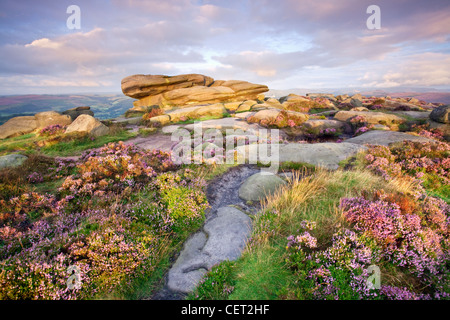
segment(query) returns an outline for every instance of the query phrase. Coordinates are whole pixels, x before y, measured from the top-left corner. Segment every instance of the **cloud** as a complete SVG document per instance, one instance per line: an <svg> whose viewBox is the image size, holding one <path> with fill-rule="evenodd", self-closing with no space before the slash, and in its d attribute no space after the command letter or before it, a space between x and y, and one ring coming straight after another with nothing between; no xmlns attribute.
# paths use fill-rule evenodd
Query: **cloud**
<svg viewBox="0 0 450 320"><path fill-rule="evenodd" d="M407 60L395 65L385 66L386 72L377 75L373 74L369 77L365 77L361 80L371 80L370 82L366 82L364 85L368 87L386 87L409 86L450 86L450 54L434 53L424 53L410 56Z"/></svg>
<svg viewBox="0 0 450 320"><path fill-rule="evenodd" d="M181 0L111 0L80 1L82 30L68 30L65 25L67 17L66 8L70 3L63 1L25 1L3 0L0 4L0 12L5 13L0 19L0 80L5 82L9 78L21 77L29 82L14 81L18 88L36 87L46 83L51 87L59 82L63 88L75 83L92 84L93 89L102 89L97 85L108 84L109 88L119 89L121 78L135 73L172 74L183 73L204 73L219 79L240 79L271 85L294 87L298 84L355 85L393 86L401 84L420 85L448 85L445 67L438 67L440 63L446 63L450 37L450 1L429 0L425 4L422 0L376 1L381 8L382 30L370 30L366 29L367 8L373 1L349 0L342 1L286 0L282 1L260 0L201 1Z"/></svg>

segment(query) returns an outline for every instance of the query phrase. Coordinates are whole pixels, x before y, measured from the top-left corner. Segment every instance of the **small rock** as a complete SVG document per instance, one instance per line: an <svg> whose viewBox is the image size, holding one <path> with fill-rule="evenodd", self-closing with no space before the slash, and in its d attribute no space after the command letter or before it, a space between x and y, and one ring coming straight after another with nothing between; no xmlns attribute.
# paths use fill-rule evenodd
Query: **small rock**
<svg viewBox="0 0 450 320"><path fill-rule="evenodd" d="M72 121L71 117L67 115L61 115L60 113L53 111L45 111L47 112L42 112L35 114L35 116L37 124L37 129L41 129L51 125L59 125L64 126L69 125Z"/></svg>
<svg viewBox="0 0 450 320"><path fill-rule="evenodd" d="M24 161L28 159L26 156L19 154L9 154L4 156L0 156L0 169L17 167L23 164Z"/></svg>
<svg viewBox="0 0 450 320"><path fill-rule="evenodd" d="M445 106L440 106L434 109L433 110L430 114L430 119L436 122L447 124L450 123L450 105L443 105Z"/></svg>

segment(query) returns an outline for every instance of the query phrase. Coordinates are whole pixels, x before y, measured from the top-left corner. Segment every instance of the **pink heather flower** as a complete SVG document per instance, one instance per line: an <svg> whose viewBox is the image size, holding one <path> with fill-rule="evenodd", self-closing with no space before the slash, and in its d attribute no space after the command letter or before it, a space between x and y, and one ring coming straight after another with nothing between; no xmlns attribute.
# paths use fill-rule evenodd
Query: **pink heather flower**
<svg viewBox="0 0 450 320"><path fill-rule="evenodd" d="M290 127L294 127L295 126L295 122L291 119L290 118L287 122L288 126Z"/></svg>

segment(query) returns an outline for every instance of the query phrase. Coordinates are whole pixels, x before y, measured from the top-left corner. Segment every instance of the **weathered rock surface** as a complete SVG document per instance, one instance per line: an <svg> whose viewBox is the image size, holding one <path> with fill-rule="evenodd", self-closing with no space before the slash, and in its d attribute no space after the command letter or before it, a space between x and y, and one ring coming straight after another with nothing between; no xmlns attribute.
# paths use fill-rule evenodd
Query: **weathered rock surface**
<svg viewBox="0 0 450 320"><path fill-rule="evenodd" d="M225 81L221 81L217 83L219 86L231 88L235 93L236 101L241 100L257 100L260 94L269 91L268 87L265 85L251 83L246 81L236 80L229 80ZM216 87L216 81L210 86L212 87Z"/></svg>
<svg viewBox="0 0 450 320"><path fill-rule="evenodd" d="M334 170L339 167L339 162L348 158L354 155L359 151L365 149L365 147L357 144L344 142L342 143L318 143L312 144L294 143L274 145L260 144L256 144L245 146L240 146L235 149L238 151L240 161L247 160L252 157L262 162L277 161L280 163L289 161L290 162L299 162L306 163ZM273 149L278 147L278 156L277 158L273 152ZM260 151L268 149L268 154Z"/></svg>
<svg viewBox="0 0 450 320"><path fill-rule="evenodd" d="M123 93L128 96L134 98L139 99L160 94L169 91L176 89L193 87L194 86L208 86L212 84L214 80L212 78L198 74L186 74L173 76L159 75L147 75L139 74L126 77L127 78L122 79L121 85Z"/></svg>
<svg viewBox="0 0 450 320"><path fill-rule="evenodd" d="M37 129L37 122L35 116L21 116L19 117L15 117L10 119L2 125L0 127L0 139L3 139L17 136L25 134L32 132Z"/></svg>
<svg viewBox="0 0 450 320"><path fill-rule="evenodd" d="M195 234L187 240L177 260L170 270L168 276L168 287L172 290L187 293L193 290L206 272L211 269L214 265L222 261L227 260L231 261L237 259L244 248L251 232L251 219L245 214L236 208L230 207L222 207L217 210L217 215L208 220L201 231Z"/></svg>
<svg viewBox="0 0 450 320"><path fill-rule="evenodd" d="M63 111L61 114L65 115L69 115L71 117L72 121L76 119L79 115L83 114L87 114L91 116L94 116L94 113L89 106L80 106L82 107L77 107Z"/></svg>
<svg viewBox="0 0 450 320"><path fill-rule="evenodd" d="M250 111L253 106L257 105L257 102L254 100L247 100L245 101L239 105L239 107L234 111L237 113Z"/></svg>
<svg viewBox="0 0 450 320"><path fill-rule="evenodd" d="M69 125L72 121L71 117L68 115L63 115L57 112L53 111L45 111L47 112L42 112L35 114L36 123L37 125L37 129L41 129L51 125L59 125L64 126Z"/></svg>
<svg viewBox="0 0 450 320"><path fill-rule="evenodd" d="M70 124L66 129L65 133L78 132L86 132L93 136L97 136L96 137L108 134L109 132L109 128L103 124L98 120L91 116L86 114L77 117L77 119Z"/></svg>
<svg viewBox="0 0 450 320"><path fill-rule="evenodd" d="M375 112L353 111L341 111L335 114L334 119L342 121L350 121L353 117L360 116L364 117L369 124L383 124L390 125L403 123L406 120L393 114L389 114L380 112Z"/></svg>
<svg viewBox="0 0 450 320"><path fill-rule="evenodd" d="M285 181L278 176L274 174L266 173L256 173L247 179L241 186L239 190L239 197L244 200L251 201L258 201L264 199L268 195L273 194L278 188L286 183Z"/></svg>
<svg viewBox="0 0 450 320"><path fill-rule="evenodd" d="M426 123L428 124L430 129L436 129L443 133L444 138L446 141L450 141L450 125L437 122L434 121L430 119L428 119Z"/></svg>
<svg viewBox="0 0 450 320"><path fill-rule="evenodd" d="M228 129L232 129L237 130L239 129L245 131L257 131L263 128L256 124L250 124L240 119L234 118L225 118L221 119L218 119L202 121L201 124L202 130L215 129L222 130L220 131L224 132ZM184 128L191 131L194 130L195 124L189 124L184 126Z"/></svg>
<svg viewBox="0 0 450 320"><path fill-rule="evenodd" d="M331 128L345 130L348 126L345 122L337 120L319 119L309 119L302 124L302 127L309 130L318 130L318 131Z"/></svg>
<svg viewBox="0 0 450 320"><path fill-rule="evenodd" d="M272 109L261 110L257 112L246 120L250 123L257 123L263 126L275 126L279 128L283 128L289 125L287 121L289 120L293 121L295 125L303 124L309 118L308 114L292 111L286 110L282 110L271 108Z"/></svg>
<svg viewBox="0 0 450 320"><path fill-rule="evenodd" d="M404 141L415 141L424 142L435 141L425 137L417 136L405 133L379 130L372 130L355 137L346 140L347 143L359 144L360 145L367 144L378 145L382 145L387 146L392 143Z"/></svg>
<svg viewBox="0 0 450 320"><path fill-rule="evenodd" d="M430 119L436 122L447 124L449 124L450 122L450 105L446 105L444 106L440 106L434 109L433 110L430 114Z"/></svg>
<svg viewBox="0 0 450 320"><path fill-rule="evenodd" d="M215 81L208 77L200 75L184 75L171 77L163 76L153 76L135 75L122 79L122 91L127 95L139 99L133 103L133 108L128 112L146 112L149 107L156 105L168 109L175 107L187 107L194 104L212 104L222 102L234 102L248 100L256 100L261 93L268 91L268 86L237 80L231 80L225 81L221 80ZM236 110L238 105L234 106L230 105L232 111Z"/></svg>
<svg viewBox="0 0 450 320"><path fill-rule="evenodd" d="M195 106L177 109L176 110L165 112L170 118L170 122L177 122L184 118L186 119L197 119L208 116L218 117L222 117L227 114L227 111L223 104L219 103L211 105Z"/></svg>

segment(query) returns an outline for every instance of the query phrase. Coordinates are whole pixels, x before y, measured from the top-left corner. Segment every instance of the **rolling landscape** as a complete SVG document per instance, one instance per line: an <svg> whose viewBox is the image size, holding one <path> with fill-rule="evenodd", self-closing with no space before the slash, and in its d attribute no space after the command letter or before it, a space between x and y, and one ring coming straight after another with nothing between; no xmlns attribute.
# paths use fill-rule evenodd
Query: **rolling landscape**
<svg viewBox="0 0 450 320"><path fill-rule="evenodd" d="M86 106L90 106L98 119L105 119L114 118L124 114L124 112L132 106L132 100L122 94L82 94L76 95L68 94L66 95L26 95L0 96L0 125L13 117L19 116L32 115L38 112L53 110L61 112L75 107Z"/></svg>

